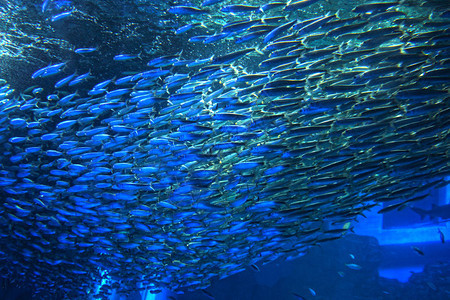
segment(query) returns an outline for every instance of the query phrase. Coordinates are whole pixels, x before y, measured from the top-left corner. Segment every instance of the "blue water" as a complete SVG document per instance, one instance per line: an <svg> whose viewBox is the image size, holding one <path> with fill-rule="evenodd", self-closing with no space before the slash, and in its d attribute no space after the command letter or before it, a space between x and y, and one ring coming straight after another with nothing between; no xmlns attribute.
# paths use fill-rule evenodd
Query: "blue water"
<svg viewBox="0 0 450 300"><path fill-rule="evenodd" d="M0 0L0 299L200 299L450 299L449 249L450 190L449 9L447 1L340 1L336 0L266 1L114 1Z"/></svg>

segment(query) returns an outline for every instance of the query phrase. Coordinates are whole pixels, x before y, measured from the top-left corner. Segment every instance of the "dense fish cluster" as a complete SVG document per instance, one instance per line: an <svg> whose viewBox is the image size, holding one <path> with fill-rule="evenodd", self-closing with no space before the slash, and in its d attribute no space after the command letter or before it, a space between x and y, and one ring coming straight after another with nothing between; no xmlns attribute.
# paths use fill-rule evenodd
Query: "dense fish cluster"
<svg viewBox="0 0 450 300"><path fill-rule="evenodd" d="M104 64L121 64L123 71L110 78L100 78L87 69L73 69L69 60L43 65L28 80L33 86L19 93L3 79L0 85L0 261L1 277L22 286L31 287L39 298L85 299L89 295L105 299L113 289L125 294L135 290L168 288L176 291L205 289L214 278L222 278L280 257L293 258L305 252L309 246L340 237L352 227L348 224L367 209L388 202L382 212L400 208L425 197L428 189L445 185L444 177L450 175L449 154L450 105L449 100L449 11L444 1L387 1L368 3L311 0L237 3L225 0L206 0L175 4L158 11L167 19L177 23L169 37L181 39L183 48L173 47L170 53L146 58L150 53L128 53L118 50ZM44 0L39 9L44 13L52 12L46 22L64 22L81 12L70 2ZM98 45L85 44L72 49L73 57L94 58L99 55Z"/></svg>

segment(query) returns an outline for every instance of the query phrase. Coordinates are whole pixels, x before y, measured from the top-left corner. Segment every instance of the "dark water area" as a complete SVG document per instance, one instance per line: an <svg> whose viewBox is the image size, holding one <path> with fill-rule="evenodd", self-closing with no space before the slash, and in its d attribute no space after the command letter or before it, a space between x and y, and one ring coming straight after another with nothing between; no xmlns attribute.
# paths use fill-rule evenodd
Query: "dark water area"
<svg viewBox="0 0 450 300"><path fill-rule="evenodd" d="M449 299L450 141L450 9L448 1L434 0L367 1L309 0L300 1L160 0L0 0L0 300L39 299L177 300L210 299Z"/></svg>
<svg viewBox="0 0 450 300"><path fill-rule="evenodd" d="M289 262L277 261L261 267L258 271L251 269L221 281L215 282L206 290L217 299L301 299L298 295L306 299L447 299L449 288L449 246L437 244L419 245L422 249L426 249L427 255L420 258L408 245L380 246L377 240L373 237L353 235L348 235L342 239L324 244L311 250L305 256ZM410 273L410 278L405 282L379 275L379 270L387 267L398 268L409 266L412 262L425 266L423 271ZM176 299L212 299L199 290L198 292L180 296ZM357 269L353 268L351 264L355 264L361 267Z"/></svg>
<svg viewBox="0 0 450 300"><path fill-rule="evenodd" d="M305 256L289 261L278 260L255 269L251 267L240 273L221 280L213 281L212 285L205 290L187 293L182 295L167 291L157 295L154 299L205 300L212 299L295 299L347 299L448 299L450 272L449 274L450 245L439 242L414 244L420 247L427 255L421 256L411 249L409 244L381 246L375 237L352 235L346 236L339 240L333 241L311 249ZM32 292L4 283L1 291L2 299L28 299L32 298ZM136 294L126 299L153 299L153 296ZM394 278L384 276L378 270L390 269ZM361 269L350 268L351 264L359 265ZM117 296L110 299L122 299ZM404 279L405 270L408 278Z"/></svg>

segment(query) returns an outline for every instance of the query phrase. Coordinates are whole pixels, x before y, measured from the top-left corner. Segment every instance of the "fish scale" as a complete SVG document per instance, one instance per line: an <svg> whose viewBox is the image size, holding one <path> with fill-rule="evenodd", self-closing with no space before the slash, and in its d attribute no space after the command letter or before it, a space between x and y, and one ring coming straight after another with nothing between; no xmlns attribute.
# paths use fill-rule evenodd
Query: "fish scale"
<svg viewBox="0 0 450 300"><path fill-rule="evenodd" d="M428 188L445 184L442 178L450 174L448 163L448 134L449 88L444 31L439 29L445 22L418 3L414 14L399 2L361 3L354 7L318 0L268 3L254 0L250 4L219 1L195 1L202 7L187 6L162 7L158 28L162 43L150 51L101 45L73 45L74 56L68 61L47 63L32 75L33 86L19 93L12 88L14 81L0 81L0 194L5 201L0 212L0 219L10 226L0 226L2 261L2 278L12 279L34 290L37 299L54 296L69 299L84 299L92 294L107 297L113 290L124 295L135 290L138 284L156 293L165 286L177 292L205 289L212 281L291 254L298 254L315 245L341 237L348 229L327 228L327 219L339 223L351 221L371 207L370 201L381 202L393 199L408 199L385 208L381 213L401 208ZM54 14L54 31L64 30L56 26L81 18L82 4L64 19L53 1L43 1L42 12ZM163 39L173 39L173 28L163 29L167 21L176 21L182 50L174 39L169 51L162 51ZM114 67L115 74L109 79L94 69L102 64ZM212 48L187 43L196 40L215 42ZM403 26L409 19L424 25ZM96 26L87 21L70 26ZM97 292L87 282L103 287ZM145 12L128 16L133 20ZM125 89L111 85L128 84ZM81 58L86 65L73 61Z"/></svg>

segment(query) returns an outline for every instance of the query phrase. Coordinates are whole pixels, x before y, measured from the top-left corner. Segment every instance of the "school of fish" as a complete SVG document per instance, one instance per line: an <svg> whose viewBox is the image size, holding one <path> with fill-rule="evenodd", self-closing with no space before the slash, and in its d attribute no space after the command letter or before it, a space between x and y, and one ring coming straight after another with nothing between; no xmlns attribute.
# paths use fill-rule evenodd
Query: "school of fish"
<svg viewBox="0 0 450 300"><path fill-rule="evenodd" d="M20 92L14 90L14 83L2 79L0 86L0 270L2 279L34 290L37 299L107 299L113 290L125 295L137 290L149 290L156 293L165 288L179 292L207 288L212 281L280 258L291 259L305 253L309 247L338 238L351 229L350 222L372 207L384 205L381 212L399 209L426 197L429 189L446 185L445 177L450 175L449 151L450 107L449 97L450 61L450 11L443 1L386 1L372 2L311 0L238 3L226 0L207 0L172 4L159 12L166 20L176 20L180 24L171 31L172 36L183 40L186 48L199 48L214 55L204 57L177 47L164 55L149 57L148 53L115 53L108 63L121 64L124 71L111 78L98 78L88 69L71 69L69 60L44 64L27 80L32 87ZM59 24L83 14L77 8L46 0L38 8L50 24ZM99 54L98 45L83 45L72 50L74 56L82 56L86 60ZM125 66L137 64L142 68L130 70Z"/></svg>

